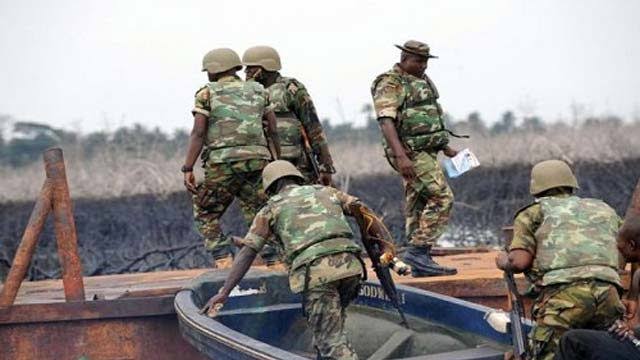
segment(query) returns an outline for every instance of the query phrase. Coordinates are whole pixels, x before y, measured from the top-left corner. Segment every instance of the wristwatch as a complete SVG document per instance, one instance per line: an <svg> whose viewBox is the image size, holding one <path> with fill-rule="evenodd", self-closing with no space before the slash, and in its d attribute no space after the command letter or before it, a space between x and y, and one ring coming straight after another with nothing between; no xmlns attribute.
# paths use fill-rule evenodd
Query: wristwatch
<svg viewBox="0 0 640 360"><path fill-rule="evenodd" d="M192 172L193 171L193 167L189 167L185 165L184 164L181 168L181 172L185 173L190 172Z"/></svg>

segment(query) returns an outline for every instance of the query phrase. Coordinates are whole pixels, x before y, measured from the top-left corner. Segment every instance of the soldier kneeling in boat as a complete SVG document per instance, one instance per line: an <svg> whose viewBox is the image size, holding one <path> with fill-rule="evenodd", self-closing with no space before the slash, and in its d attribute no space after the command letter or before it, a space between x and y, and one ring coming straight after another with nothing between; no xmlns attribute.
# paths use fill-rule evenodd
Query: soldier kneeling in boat
<svg viewBox="0 0 640 360"><path fill-rule="evenodd" d="M267 165L263 172L263 183L265 191L270 197L267 203L256 215L246 237L242 240L243 246L236 258L222 289L208 301L203 310L213 309L226 301L231 291L247 272L256 256L269 239L276 239L284 252L284 259L289 268L289 281L291 290L296 293L303 292L303 308L309 328L313 331L313 343L320 359L358 359L345 333L344 326L347 306L357 296L364 273L364 266L360 257L361 249L352 239L353 235L345 215L355 216L371 212L358 199L334 188L317 185L302 185L306 179L294 165L284 160L278 160Z"/></svg>
<svg viewBox="0 0 640 360"><path fill-rule="evenodd" d="M514 236L508 253L503 252L496 259L496 266L504 271L524 272L535 287L537 297L532 310L532 316L536 323L529 336L533 359L552 359L562 335L570 329L585 328L608 328L623 315L625 309L619 297L621 284L617 269L619 262L619 253L616 246L616 237L621 220L612 208L600 200L581 198L572 194L578 187L577 181L567 163L557 160L547 160L534 165L531 174L530 193L536 198L535 202L517 213L514 220Z"/></svg>

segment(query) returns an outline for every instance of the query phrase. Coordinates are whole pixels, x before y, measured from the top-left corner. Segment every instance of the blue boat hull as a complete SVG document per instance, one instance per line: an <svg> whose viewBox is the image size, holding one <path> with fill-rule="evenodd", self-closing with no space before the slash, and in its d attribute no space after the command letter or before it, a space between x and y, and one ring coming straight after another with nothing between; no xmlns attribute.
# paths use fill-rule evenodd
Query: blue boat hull
<svg viewBox="0 0 640 360"><path fill-rule="evenodd" d="M214 359L305 359L314 356L310 343L310 336L303 320L299 295L291 293L288 289L287 277L283 274L252 270L239 285L239 290L233 293L215 320L197 313L202 304L220 288L226 276L226 272L210 272L194 280L192 286L179 292L174 302L183 337L201 352ZM353 345L361 358L396 358L429 360L442 359L503 359L503 354L510 346L510 337L496 331L484 321L485 314L492 309L450 297L410 287L398 286L401 307L408 316L412 332L398 326L399 316L376 282L366 282L361 289L359 296L352 305L347 320L347 329Z"/></svg>

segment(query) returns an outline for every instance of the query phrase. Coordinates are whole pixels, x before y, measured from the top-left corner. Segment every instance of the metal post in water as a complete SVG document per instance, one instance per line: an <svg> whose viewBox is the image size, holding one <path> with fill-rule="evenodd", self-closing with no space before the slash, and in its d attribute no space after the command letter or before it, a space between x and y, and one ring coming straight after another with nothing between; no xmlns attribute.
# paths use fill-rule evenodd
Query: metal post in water
<svg viewBox="0 0 640 360"><path fill-rule="evenodd" d="M58 246L58 252L62 269L62 273L65 297L66 301L84 301L85 297L82 273L82 265L78 254L77 237L76 229L65 169L63 154L61 148L51 148L43 154L47 179L51 183L52 191L54 222L54 229Z"/></svg>
<svg viewBox="0 0 640 360"><path fill-rule="evenodd" d="M16 253L3 288L0 294L0 307L7 307L13 305L21 284L27 272L39 238L45 224L47 218L52 209L52 187L49 181L45 180L44 184L36 202Z"/></svg>

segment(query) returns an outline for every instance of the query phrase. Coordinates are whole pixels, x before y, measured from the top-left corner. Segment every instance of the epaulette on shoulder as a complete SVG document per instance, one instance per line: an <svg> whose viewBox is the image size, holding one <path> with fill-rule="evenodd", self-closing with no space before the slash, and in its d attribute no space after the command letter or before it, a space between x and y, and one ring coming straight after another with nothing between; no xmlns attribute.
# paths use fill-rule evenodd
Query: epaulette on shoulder
<svg viewBox="0 0 640 360"><path fill-rule="evenodd" d="M296 79L295 78L287 77L282 77L286 90L292 94L295 95L299 89L303 89L304 85Z"/></svg>
<svg viewBox="0 0 640 360"><path fill-rule="evenodd" d="M514 221L516 219L519 214L530 208L535 205L537 205L540 203L537 201L535 201L531 203L522 207L518 210L516 212L513 217Z"/></svg>
<svg viewBox="0 0 640 360"><path fill-rule="evenodd" d="M205 85L201 87L195 92L194 96L198 96L198 95L201 91L206 90L206 96L208 99L209 91L209 86L207 85Z"/></svg>
<svg viewBox="0 0 640 360"><path fill-rule="evenodd" d="M387 78L391 78L393 79L400 84L402 84L402 79L401 75L396 72L392 70L390 70L377 76L373 83L372 88L372 90L375 90L380 82L385 79Z"/></svg>

